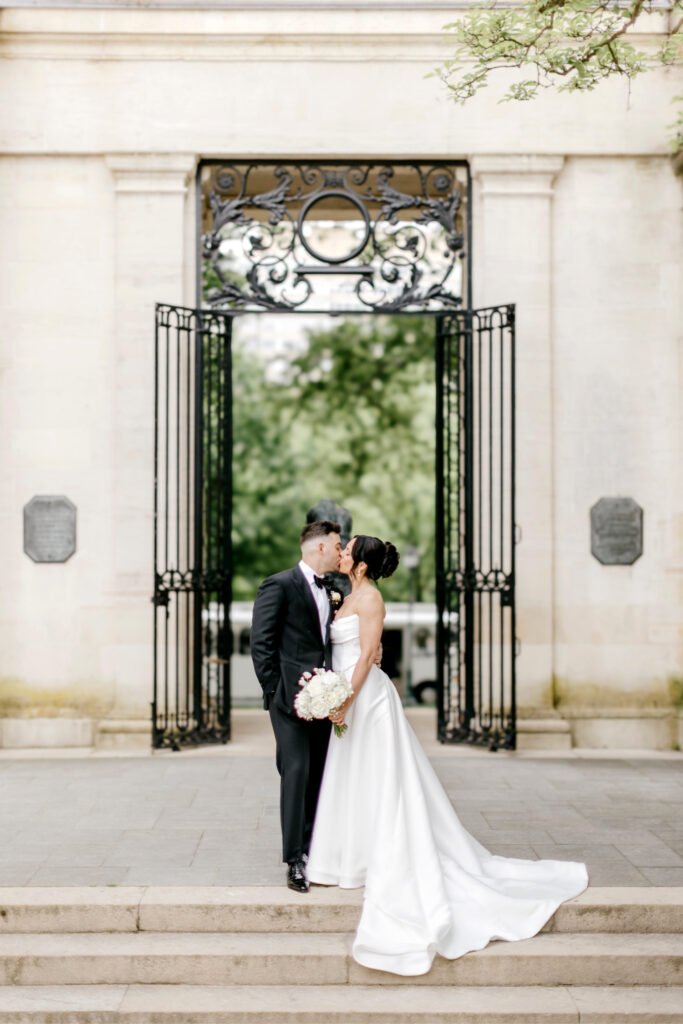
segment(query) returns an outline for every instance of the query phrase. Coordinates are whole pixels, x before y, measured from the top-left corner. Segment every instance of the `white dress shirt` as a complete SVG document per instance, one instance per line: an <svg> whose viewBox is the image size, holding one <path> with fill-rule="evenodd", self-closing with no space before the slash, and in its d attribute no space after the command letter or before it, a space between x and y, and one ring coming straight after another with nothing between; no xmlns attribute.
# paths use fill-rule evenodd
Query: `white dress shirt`
<svg viewBox="0 0 683 1024"><path fill-rule="evenodd" d="M315 582L315 578L318 574L306 563L300 559L298 566L307 581L317 607L320 624L321 634L323 641L325 640L326 630L330 612L328 593L324 587L318 587Z"/></svg>

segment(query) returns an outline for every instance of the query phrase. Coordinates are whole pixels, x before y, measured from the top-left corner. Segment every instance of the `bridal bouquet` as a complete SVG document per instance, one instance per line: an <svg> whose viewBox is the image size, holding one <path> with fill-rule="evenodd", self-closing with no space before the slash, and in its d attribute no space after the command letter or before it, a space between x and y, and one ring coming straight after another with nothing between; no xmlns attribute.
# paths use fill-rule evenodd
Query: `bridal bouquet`
<svg viewBox="0 0 683 1024"><path fill-rule="evenodd" d="M343 673L317 668L312 672L304 672L298 682L301 689L295 698L294 705L297 715L306 720L327 718L332 712L336 711L353 692L350 684ZM336 736L342 736L348 726L333 724Z"/></svg>

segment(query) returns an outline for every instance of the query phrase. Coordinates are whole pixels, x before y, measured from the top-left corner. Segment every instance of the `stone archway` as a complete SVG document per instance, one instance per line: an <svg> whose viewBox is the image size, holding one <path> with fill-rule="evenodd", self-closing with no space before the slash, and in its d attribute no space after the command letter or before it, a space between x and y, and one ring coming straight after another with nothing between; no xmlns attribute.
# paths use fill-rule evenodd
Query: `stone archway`
<svg viewBox="0 0 683 1024"><path fill-rule="evenodd" d="M470 742L511 748L515 743L514 497L514 306L471 309L471 234L469 169L466 162L375 162L263 163L204 161L198 167L198 309L158 305L156 323L155 506L155 620L153 745L225 741L230 738L230 650L228 629L231 594L231 340L234 318L244 313L426 314L434 320L437 392L436 529L438 736L444 742Z"/></svg>

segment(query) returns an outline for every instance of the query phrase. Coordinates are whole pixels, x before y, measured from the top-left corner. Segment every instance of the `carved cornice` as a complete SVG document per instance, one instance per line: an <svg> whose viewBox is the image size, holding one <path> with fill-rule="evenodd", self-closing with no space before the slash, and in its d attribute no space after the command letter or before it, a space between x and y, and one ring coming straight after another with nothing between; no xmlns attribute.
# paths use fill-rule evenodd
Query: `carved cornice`
<svg viewBox="0 0 683 1024"><path fill-rule="evenodd" d="M554 181L564 166L565 156L537 154L505 155L475 155L470 158L470 167L473 180L477 183L480 196L539 196L552 197L554 190Z"/></svg>
<svg viewBox="0 0 683 1024"><path fill-rule="evenodd" d="M105 156L105 161L114 178L114 190L118 193L176 193L185 194L196 169L196 157L189 154L152 154L109 154Z"/></svg>
<svg viewBox="0 0 683 1024"><path fill-rule="evenodd" d="M436 62L450 54L452 44L443 33L443 26L450 18L443 7L433 8L429 5L416 10L414 4L392 10L388 7L359 9L356 3L352 7L304 9L301 5L203 10L188 5L186 9L143 9L118 6L113 9L0 9L0 56L6 59L123 60L158 60L193 59L205 61L300 60L311 58L317 61L362 60L392 61L397 59Z"/></svg>

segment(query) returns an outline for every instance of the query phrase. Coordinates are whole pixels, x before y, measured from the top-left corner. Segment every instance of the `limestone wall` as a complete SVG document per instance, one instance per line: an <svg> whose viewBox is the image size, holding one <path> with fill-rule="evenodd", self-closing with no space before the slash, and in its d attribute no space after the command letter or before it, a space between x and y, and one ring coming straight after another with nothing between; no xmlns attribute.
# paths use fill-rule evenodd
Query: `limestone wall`
<svg viewBox="0 0 683 1024"><path fill-rule="evenodd" d="M608 157L569 159L556 188L553 333L555 358L554 416L555 686L560 707L580 717L596 705L621 716L634 707L648 710L656 717L671 702L676 678L681 676L680 645L681 614L680 565L681 459L677 439L680 423L680 331L681 255L680 186L667 159ZM603 566L588 553L588 508L602 495L631 495L644 509L643 555L631 566ZM617 717L613 731L630 735L629 723ZM587 738L589 726L577 726Z"/></svg>
<svg viewBox="0 0 683 1024"><path fill-rule="evenodd" d="M0 713L7 716L62 716L72 725L45 727L51 742L87 742L99 720L145 719L151 690L153 302L194 303L194 168L204 156L467 157L474 177L475 299L478 303L518 302L518 562L519 704L531 719L568 715L578 743L665 746L672 743L671 688L680 668L679 359L681 271L681 184L666 150L677 71L649 74L630 88L616 81L583 98L545 94L532 105L497 104L497 93L486 91L464 109L453 106L429 71L448 52L440 33L444 10L362 10L3 9L0 13L0 237L0 414L2 427L0 548L4 573L0 602ZM64 565L36 565L22 553L21 508L34 494L64 493L78 506L78 551ZM631 495L645 508L645 553L633 567L603 567L590 555L588 509L599 497ZM4 743L39 742L41 732L4 722Z"/></svg>

